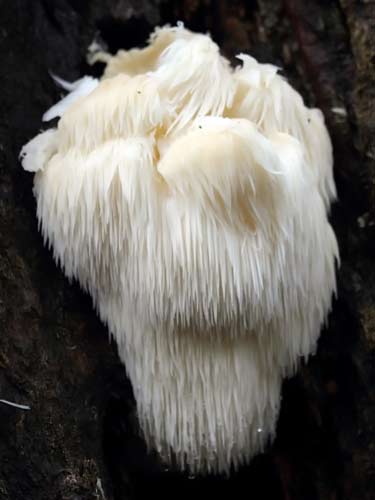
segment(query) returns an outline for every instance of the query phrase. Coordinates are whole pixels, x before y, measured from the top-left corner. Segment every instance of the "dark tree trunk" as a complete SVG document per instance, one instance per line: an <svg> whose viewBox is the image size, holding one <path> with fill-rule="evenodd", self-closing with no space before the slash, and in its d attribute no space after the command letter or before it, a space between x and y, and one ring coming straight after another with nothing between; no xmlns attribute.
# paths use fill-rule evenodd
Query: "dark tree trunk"
<svg viewBox="0 0 375 500"><path fill-rule="evenodd" d="M0 399L31 407L28 411L0 401L0 498L14 500L93 499L186 498L242 498L241 487L252 500L371 500L375 495L375 207L375 2L370 0L258 0L246 1L55 0L0 0L0 392ZM164 469L155 456L148 456L142 439L138 437L136 413L132 393L115 349L92 309L90 299L74 284L68 283L43 245L37 226L31 176L23 171L17 159L21 146L40 130L42 112L58 99L59 93L49 75L49 71L71 81L92 70L84 63L87 48L98 29L111 50L142 44L153 26L182 19L190 29L210 32L229 58L244 50L262 61L277 64L310 104L323 109L334 145L339 202L333 207L332 222L339 240L342 262L339 274L339 294L317 352L293 379L285 382L277 438L268 451L231 478L191 478Z"/></svg>

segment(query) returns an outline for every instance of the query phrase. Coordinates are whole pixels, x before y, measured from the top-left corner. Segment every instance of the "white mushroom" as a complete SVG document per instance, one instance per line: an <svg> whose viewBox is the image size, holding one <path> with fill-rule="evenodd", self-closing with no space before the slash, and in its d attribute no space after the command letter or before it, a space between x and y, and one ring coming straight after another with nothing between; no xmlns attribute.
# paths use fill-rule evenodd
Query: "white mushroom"
<svg viewBox="0 0 375 500"><path fill-rule="evenodd" d="M232 70L208 36L194 34L181 27L158 29L148 47L105 57L108 63L106 77L87 95L67 103L56 129L41 133L22 149L24 169L36 172L34 190L42 232L68 277L78 279L82 287L89 291L100 316L117 342L119 353L133 386L141 428L148 445L157 449L164 460L198 473L228 472L258 454L275 434L282 378L293 373L302 358L314 352L322 323L326 320L335 286L335 261L338 257L336 240L325 211L334 194L330 141L318 111L306 109L300 96L270 67L245 58L244 70Z"/></svg>

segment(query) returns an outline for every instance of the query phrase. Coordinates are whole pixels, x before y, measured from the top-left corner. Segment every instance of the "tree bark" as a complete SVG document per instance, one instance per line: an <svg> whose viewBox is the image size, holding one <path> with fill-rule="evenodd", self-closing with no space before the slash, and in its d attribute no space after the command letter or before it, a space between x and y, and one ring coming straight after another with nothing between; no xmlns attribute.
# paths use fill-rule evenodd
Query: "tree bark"
<svg viewBox="0 0 375 500"><path fill-rule="evenodd" d="M370 0L309 0L196 1L104 0L0 0L0 331L0 400L0 448L0 499L26 500L115 500L157 497L239 497L244 487L251 499L296 500L370 500L375 495L375 254L375 2ZM50 76L50 72L70 81L102 69L88 67L84 56L97 31L112 51L142 44L155 25L182 20L191 30L209 31L229 58L246 51L261 61L277 64L310 105L322 108L333 140L339 201L332 209L331 219L339 241L342 262L338 274L339 290L328 325L321 337L317 353L283 387L283 400L276 439L266 452L228 479L219 477L195 478L165 469L154 454L149 455L138 432L136 412L131 387L105 328L93 312L90 298L63 277L38 232L32 188L32 176L23 171L17 157L22 146L40 130L42 113L60 97ZM29 407L10 406L9 402Z"/></svg>

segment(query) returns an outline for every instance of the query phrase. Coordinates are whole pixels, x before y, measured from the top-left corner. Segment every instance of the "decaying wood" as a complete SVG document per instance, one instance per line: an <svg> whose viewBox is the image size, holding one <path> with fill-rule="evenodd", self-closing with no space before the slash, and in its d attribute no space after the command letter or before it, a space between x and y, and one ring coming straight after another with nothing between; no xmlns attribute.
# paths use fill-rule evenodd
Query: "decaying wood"
<svg viewBox="0 0 375 500"><path fill-rule="evenodd" d="M375 491L375 153L375 2L370 0L303 1L299 0L218 1L42 0L0 0L0 111L0 498L15 500L92 499L175 498L185 496L240 498L242 490L253 499L294 500L372 499ZM310 104L323 109L335 148L335 173L340 201L332 209L332 221L340 243L342 262L339 274L339 295L316 354L285 386L276 442L262 455L228 481L221 478L190 478L164 469L155 456L149 456L137 432L137 421L131 389L113 346L92 309L90 301L75 284L68 283L54 263L37 230L31 176L22 171L17 159L21 146L39 130L41 113L60 97L48 72L72 81L85 72L100 72L100 67L90 68L85 63L86 50L98 30L111 50L141 44L155 25L182 20L192 29L211 32L229 58L244 50L262 61L277 64Z"/></svg>

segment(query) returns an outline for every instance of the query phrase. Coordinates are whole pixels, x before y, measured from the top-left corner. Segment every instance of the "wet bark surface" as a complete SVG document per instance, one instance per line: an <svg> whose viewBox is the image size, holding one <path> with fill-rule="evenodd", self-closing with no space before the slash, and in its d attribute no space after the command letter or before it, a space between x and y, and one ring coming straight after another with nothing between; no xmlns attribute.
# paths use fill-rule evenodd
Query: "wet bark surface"
<svg viewBox="0 0 375 500"><path fill-rule="evenodd" d="M0 401L0 499L21 500L67 500L165 498L242 498L284 500L370 500L375 494L375 139L375 2L370 0L304 1L300 0L216 1L28 0L0 1L0 399L30 407L25 410ZM182 20L192 30L209 31L230 59L243 50L261 61L275 63L301 93L308 104L322 108L333 140L339 201L332 209L331 219L339 241L342 261L338 275L339 293L315 356L302 366L296 376L284 383L282 408L275 442L249 465L227 479L220 477L190 477L167 469L148 453L138 432L136 413L131 387L104 326L97 319L88 296L66 280L43 243L37 227L31 175L23 171L17 159L21 146L41 129L41 114L59 98L60 92L51 79L50 72L72 81L85 73L99 74L101 68L86 65L86 49L98 32L111 51L143 44L155 25Z"/></svg>

